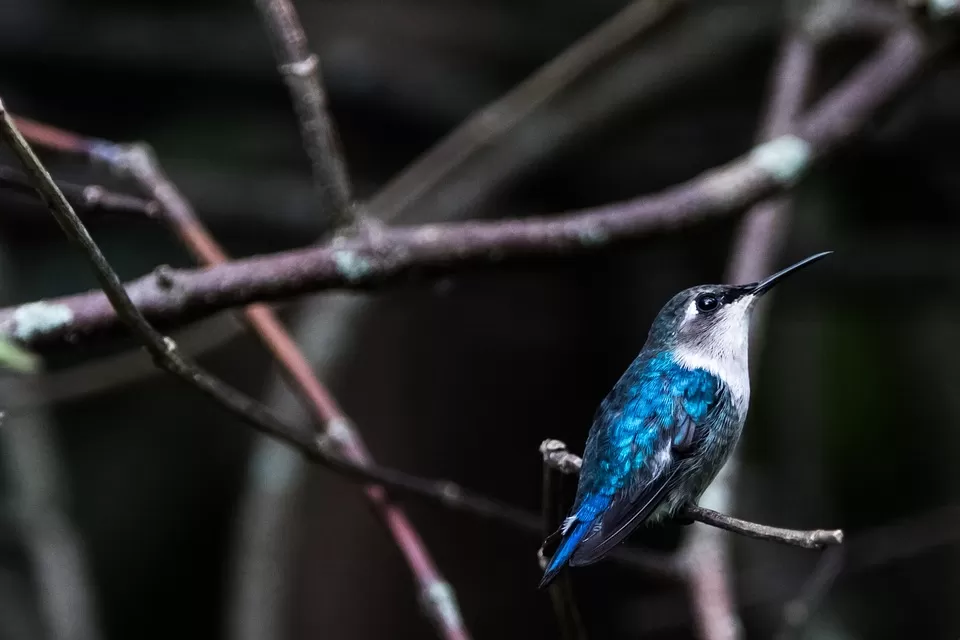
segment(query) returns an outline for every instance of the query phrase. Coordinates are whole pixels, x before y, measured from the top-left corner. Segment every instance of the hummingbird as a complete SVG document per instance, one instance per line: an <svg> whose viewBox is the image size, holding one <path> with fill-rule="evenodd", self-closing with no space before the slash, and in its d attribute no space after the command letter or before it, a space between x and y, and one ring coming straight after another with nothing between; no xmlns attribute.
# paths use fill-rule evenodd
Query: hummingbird
<svg viewBox="0 0 960 640"><path fill-rule="evenodd" d="M750 391L748 352L750 320L757 301L783 279L833 252L817 253L758 282L742 285L700 285L681 291L666 303L653 322L645 345L597 409L585 446L576 497L571 511L551 539L561 539L544 572L540 588L547 586L565 566L584 566L600 560L642 523L657 523L674 516L683 506L695 504L730 456L740 436L747 415Z"/></svg>

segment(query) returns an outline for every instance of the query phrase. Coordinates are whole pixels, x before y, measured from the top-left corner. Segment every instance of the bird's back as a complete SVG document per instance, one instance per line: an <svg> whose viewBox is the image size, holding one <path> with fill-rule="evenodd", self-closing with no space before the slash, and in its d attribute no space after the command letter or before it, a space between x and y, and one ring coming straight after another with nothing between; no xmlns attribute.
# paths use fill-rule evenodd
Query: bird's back
<svg viewBox="0 0 960 640"><path fill-rule="evenodd" d="M548 582L565 562L575 565L589 564L599 559L643 522L659 520L698 497L728 457L742 425L725 385L717 376L702 368L691 369L679 363L671 350L642 351L599 406L587 440L575 504L562 529L564 537L545 574L544 583Z"/></svg>

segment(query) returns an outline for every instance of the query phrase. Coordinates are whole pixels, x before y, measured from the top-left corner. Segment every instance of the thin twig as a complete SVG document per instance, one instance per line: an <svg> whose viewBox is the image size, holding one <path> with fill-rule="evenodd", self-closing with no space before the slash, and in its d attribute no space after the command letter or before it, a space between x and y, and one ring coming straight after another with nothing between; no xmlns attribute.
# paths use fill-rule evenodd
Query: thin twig
<svg viewBox="0 0 960 640"><path fill-rule="evenodd" d="M319 72L320 60L309 48L307 39L295 9L289 0L254 0L270 36L281 75L288 87L299 120L302 140L312 164L314 182L320 196L321 211L329 215L334 229L346 228L354 223L355 212L352 203L350 183L345 161L339 147L336 131L326 105L327 99Z"/></svg>
<svg viewBox="0 0 960 640"><path fill-rule="evenodd" d="M585 640L587 635L573 591L573 587L569 572L564 572L548 589L561 637L565 640ZM543 528L542 535L546 540L559 526L562 514L559 508L558 484L562 477L547 459L550 454L547 449L560 441L548 440L541 445L541 453L543 457L542 470L542 506ZM541 562L541 569L545 569L548 559L541 550L538 556Z"/></svg>
<svg viewBox="0 0 960 640"><path fill-rule="evenodd" d="M240 260L198 271L170 270L162 281L151 275L129 284L129 291L152 321L171 323L258 301L275 300L315 291L334 288L373 288L417 271L435 275L477 264L496 264L509 257L554 255L597 250L616 240L624 241L691 223L707 217L728 214L792 185L809 165L809 161L824 154L851 137L870 115L921 69L928 52L921 35L909 28L892 35L876 54L826 97L793 129L795 133L761 145L742 158L659 194L627 202L551 217L388 229L323 246ZM116 328L117 316L101 292L47 301L65 322L46 322L41 326L23 324L24 307L0 310L0 328L37 349L70 338L75 341ZM81 143L79 150L103 158L103 148Z"/></svg>
<svg viewBox="0 0 960 640"><path fill-rule="evenodd" d="M153 218L158 212L157 203L134 196L112 192L99 185L79 185L58 180L57 184L76 211L89 214L105 213L148 218ZM35 197L36 192L26 174L11 167L0 166L0 188L5 188Z"/></svg>
<svg viewBox="0 0 960 640"><path fill-rule="evenodd" d="M749 537L810 549L816 549L831 545L841 544L843 539L842 530L794 530L767 526L735 518L694 505L681 509L679 516ZM579 474L583 459L569 451L562 441L550 439L541 443L541 448L544 464L564 474Z"/></svg>
<svg viewBox="0 0 960 640"><path fill-rule="evenodd" d="M683 510L683 515L689 518L708 525L752 538L777 542L807 549L820 549L833 545L840 545L843 541L843 533L841 529L825 530L795 530L763 525L725 515L715 511L698 506L690 505Z"/></svg>
<svg viewBox="0 0 960 640"><path fill-rule="evenodd" d="M312 372L310 365L275 313L267 305L257 304L244 308L242 313L248 325L279 363L284 376L321 428L323 435L338 446L338 454L363 467L372 461L358 433L333 397ZM440 573L422 539L404 512L390 501L382 486L367 485L365 493L404 556L417 583L425 613L435 623L440 636L452 640L469 638L452 588ZM114 154L114 167L130 175L162 205L165 220L200 263L208 265L222 264L230 258L200 222L191 205L164 173L152 151L143 144L127 146L124 151Z"/></svg>

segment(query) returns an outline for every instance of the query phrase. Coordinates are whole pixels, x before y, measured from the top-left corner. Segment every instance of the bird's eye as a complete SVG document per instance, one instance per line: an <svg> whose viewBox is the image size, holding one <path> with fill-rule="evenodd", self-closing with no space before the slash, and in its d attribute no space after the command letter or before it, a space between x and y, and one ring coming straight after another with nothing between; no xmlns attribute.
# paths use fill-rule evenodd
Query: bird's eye
<svg viewBox="0 0 960 640"><path fill-rule="evenodd" d="M719 306L719 300L715 295L707 293L706 294L702 294L696 298L696 303L697 309L701 312L710 312L716 310Z"/></svg>

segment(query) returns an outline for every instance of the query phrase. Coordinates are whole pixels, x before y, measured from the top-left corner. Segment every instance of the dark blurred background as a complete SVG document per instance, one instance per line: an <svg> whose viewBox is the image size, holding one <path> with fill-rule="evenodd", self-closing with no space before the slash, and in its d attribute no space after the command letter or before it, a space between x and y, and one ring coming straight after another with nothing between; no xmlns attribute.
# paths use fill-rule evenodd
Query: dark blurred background
<svg viewBox="0 0 960 640"><path fill-rule="evenodd" d="M783 526L846 528L847 564L801 636L811 638L958 638L960 629L960 402L957 389L960 171L960 64L948 54L797 188L789 239L777 265L825 248L837 253L778 292L754 366L753 401L736 492L737 515ZM99 638L346 638L431 637L403 560L353 485L323 470L308 470L200 396L153 370L129 341L49 354L39 383L7 376L2 387L9 413L0 441L6 470L0 514L0 638L78 637L45 622L59 606L36 573L64 569L62 556L44 556L44 543L76 538L89 584L84 590ZM722 279L736 221L731 217L591 255L499 266L370 295L330 294L283 310L379 462L431 477L445 477L514 504L540 509L540 440L556 436L580 452L594 409L642 345L655 312L676 290ZM20 114L102 138L148 141L213 232L236 256L308 245L325 231L290 102L252 2L231 0L5 0L0 5L0 89L6 105ZM661 189L746 152L753 144L787 10L773 0L696 0L672 15L458 171L447 187L430 192L409 221L531 215L600 204ZM368 196L473 111L503 93L623 6L614 0L296 0L312 46L320 55L333 113L359 196ZM407 500L403 502L457 593L467 624L477 639L558 637L548 597L536 591L538 538L503 525ZM89 270L43 209L29 197L0 191L0 295L5 305L95 288ZM576 573L575 589L591 638L694 638L684 589L609 561ZM736 595L747 638L772 638L819 554L737 537L733 540ZM188 328L177 337L219 375L305 421L302 411L275 389L276 371L258 344L224 315ZM90 228L123 278L134 278L162 263L188 267L193 261L162 226L117 216L92 219ZM876 46L869 38L846 38L823 51L817 81L827 87ZM289 563L246 568L238 559L252 520L278 519L267 544ZM131 189L102 168L48 156L57 177ZM243 603L244 583L256 577L283 605L271 613ZM642 533L633 544L670 548L684 532L669 528Z"/></svg>

